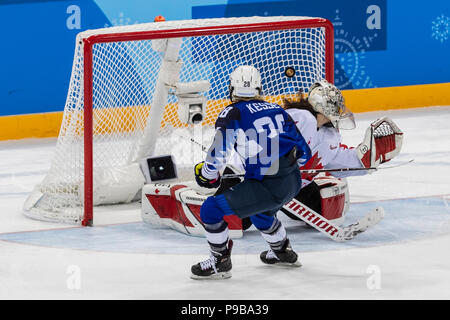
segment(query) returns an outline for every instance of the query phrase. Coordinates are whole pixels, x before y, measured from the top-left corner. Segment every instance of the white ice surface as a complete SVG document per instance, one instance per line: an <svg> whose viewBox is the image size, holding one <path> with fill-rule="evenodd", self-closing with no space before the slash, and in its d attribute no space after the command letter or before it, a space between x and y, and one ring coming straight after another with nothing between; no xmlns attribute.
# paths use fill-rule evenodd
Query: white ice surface
<svg viewBox="0 0 450 320"><path fill-rule="evenodd" d="M318 233L300 226L291 220L283 219L294 247L299 253L303 266L298 269L275 268L262 265L257 253L266 248L263 240L255 230L249 230L242 239L236 239L233 260L233 278L222 281L196 281L189 279L190 266L207 256L207 245L203 238L190 237L162 227L153 227L141 222L139 207L134 204L117 207L103 207L95 211L95 227L90 228L36 221L27 218L20 212L24 201L35 184L41 181L49 167L56 139L34 139L0 142L0 299L450 299L450 197L450 107L435 107L409 110L356 114L357 130L342 132L346 145L353 146L359 143L368 124L382 115L389 115L405 133L402 153L393 163L414 159L414 163L393 169L381 170L371 175L349 178L351 206L347 222L352 222L376 205L383 205L387 214L381 223L349 242L342 244L335 243ZM79 289L70 289L73 266L80 271ZM374 274L369 270L380 270L380 288L370 289Z"/></svg>

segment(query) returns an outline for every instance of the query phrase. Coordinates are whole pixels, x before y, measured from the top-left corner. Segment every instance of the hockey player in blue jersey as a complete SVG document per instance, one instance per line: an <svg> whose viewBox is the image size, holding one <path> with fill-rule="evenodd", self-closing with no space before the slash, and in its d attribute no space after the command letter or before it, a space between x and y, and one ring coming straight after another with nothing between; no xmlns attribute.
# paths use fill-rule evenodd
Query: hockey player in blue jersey
<svg viewBox="0 0 450 320"><path fill-rule="evenodd" d="M232 104L222 110L216 121L216 135L205 160L194 167L196 182L202 187L211 188L219 188L221 181L220 170L225 166L226 161L233 152L239 155L245 166L245 176L242 182L226 190L219 195L208 197L203 204L200 212L211 254L210 258L191 267L192 279L222 279L231 277L231 252L233 241L229 239L227 223L222 219L226 215L234 214L242 218L249 217L254 226L261 232L263 238L268 242L270 249L260 254L261 262L268 264L285 264L293 266L300 266L297 255L292 249L284 227L276 216L277 211L297 194L301 187L301 179L298 162L302 164L310 159L311 151L290 117L279 105L261 100L261 77L259 71L251 66L239 66L230 76L230 97Z"/></svg>

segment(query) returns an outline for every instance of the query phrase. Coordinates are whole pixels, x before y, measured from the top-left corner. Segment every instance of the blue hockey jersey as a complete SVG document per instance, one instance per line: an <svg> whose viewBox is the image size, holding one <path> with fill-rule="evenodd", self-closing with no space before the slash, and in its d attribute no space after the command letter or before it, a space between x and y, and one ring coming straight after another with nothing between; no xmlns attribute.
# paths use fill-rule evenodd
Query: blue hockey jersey
<svg viewBox="0 0 450 320"><path fill-rule="evenodd" d="M252 100L248 101L242 101L232 104L221 111L215 123L216 132L213 143L209 149L202 172L205 177L211 179L217 177L218 172L226 163L228 157L233 150L240 155L245 167L245 179L250 178L260 180L266 175L271 173L279 158L291 151L293 147L297 147L297 157L300 163L308 161L311 156L311 151L292 119L279 104L266 102L261 100Z"/></svg>

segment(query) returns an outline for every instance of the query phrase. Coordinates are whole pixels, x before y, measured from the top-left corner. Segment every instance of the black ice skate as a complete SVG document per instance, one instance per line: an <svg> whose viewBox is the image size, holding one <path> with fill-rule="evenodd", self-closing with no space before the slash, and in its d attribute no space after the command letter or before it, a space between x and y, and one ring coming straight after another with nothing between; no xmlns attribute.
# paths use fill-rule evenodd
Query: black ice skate
<svg viewBox="0 0 450 320"><path fill-rule="evenodd" d="M271 265L280 265L285 266L300 267L301 263L298 260L298 256L292 249L290 245L289 240L287 240L285 245L284 245L282 250L275 250L277 251L271 249L267 251L263 251L260 255L260 258L263 263Z"/></svg>
<svg viewBox="0 0 450 320"><path fill-rule="evenodd" d="M212 251L210 258L195 265L191 266L191 278L196 280L209 279L225 279L231 277L232 262L231 264L231 252L233 241L230 239L228 243L228 249L221 253Z"/></svg>

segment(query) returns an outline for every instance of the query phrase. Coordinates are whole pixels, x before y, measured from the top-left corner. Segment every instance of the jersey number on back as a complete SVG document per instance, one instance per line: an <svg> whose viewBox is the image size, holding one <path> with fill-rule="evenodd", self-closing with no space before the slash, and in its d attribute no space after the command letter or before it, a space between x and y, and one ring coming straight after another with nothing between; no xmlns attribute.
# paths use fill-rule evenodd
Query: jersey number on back
<svg viewBox="0 0 450 320"><path fill-rule="evenodd" d="M222 110L218 116L218 118L225 118L228 114L233 108L233 106L228 106L230 107L227 107L223 110Z"/></svg>
<svg viewBox="0 0 450 320"><path fill-rule="evenodd" d="M284 122L284 118L282 114L277 114L276 116L275 114L275 119L276 125L270 117L266 116L255 120L253 124L259 134L265 130L264 126L267 126L269 130L269 134L268 136L269 138L273 138L277 136L279 133L285 132L283 130Z"/></svg>

